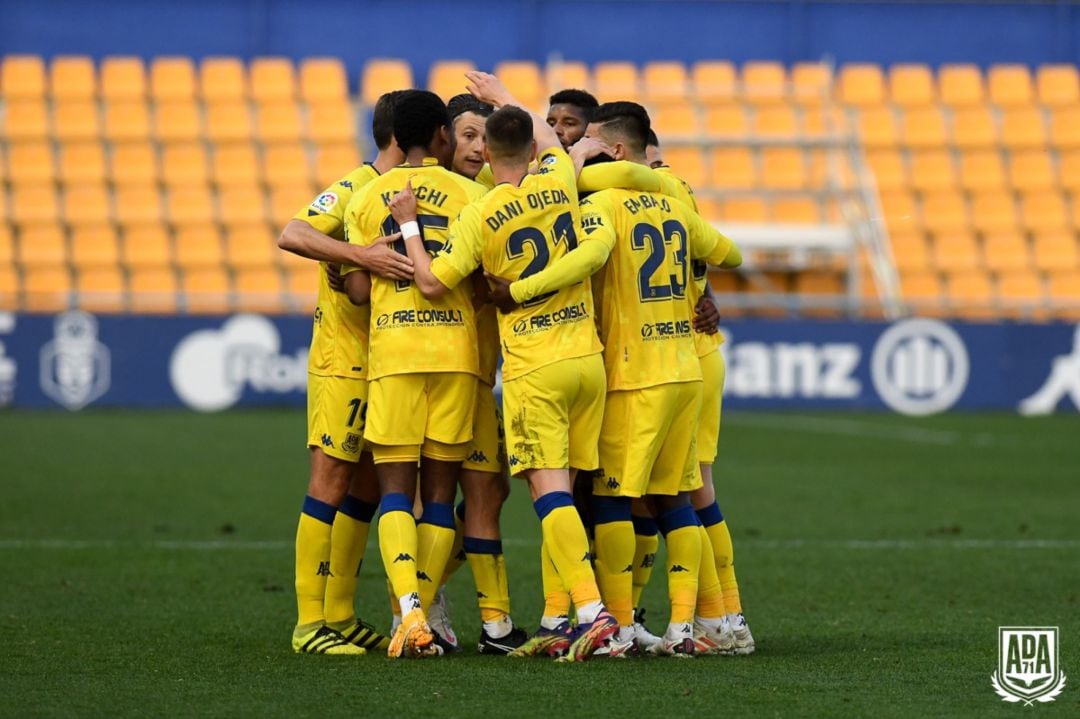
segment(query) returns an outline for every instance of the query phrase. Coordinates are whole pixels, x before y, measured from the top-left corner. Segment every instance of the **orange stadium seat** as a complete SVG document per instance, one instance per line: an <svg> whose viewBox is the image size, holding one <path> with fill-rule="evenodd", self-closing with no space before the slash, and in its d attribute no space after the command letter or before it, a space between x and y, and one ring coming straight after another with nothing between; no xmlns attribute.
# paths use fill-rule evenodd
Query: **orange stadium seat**
<svg viewBox="0 0 1080 719"><path fill-rule="evenodd" d="M757 176L754 159L749 149L741 148L718 148L711 151L710 160L710 184L719 188L742 189L748 189L756 186Z"/></svg>
<svg viewBox="0 0 1080 719"><path fill-rule="evenodd" d="M466 82L465 73L477 69L473 62L466 60L442 60L434 63L429 70L427 88L438 95L445 101L456 95L466 92Z"/></svg>
<svg viewBox="0 0 1080 719"><path fill-rule="evenodd" d="M133 312L148 314L174 314L177 309L177 285L175 273L170 267L140 267L132 270L129 277L130 297L130 307Z"/></svg>
<svg viewBox="0 0 1080 719"><path fill-rule="evenodd" d="M243 101L232 101L220 100L207 107L205 115L206 125L206 138L215 143L231 143L240 142L249 143L252 137L252 125L251 118L247 103Z"/></svg>
<svg viewBox="0 0 1080 719"><path fill-rule="evenodd" d="M175 142L191 142L202 138L202 124L198 109L192 101L181 101L161 102L157 103L154 113L154 134L159 141L168 143Z"/></svg>
<svg viewBox="0 0 1080 719"><path fill-rule="evenodd" d="M247 143L218 146L213 150L211 168L211 178L214 184L219 186L234 186L257 187L261 180L257 156L254 147Z"/></svg>
<svg viewBox="0 0 1080 719"><path fill-rule="evenodd" d="M2 60L0 67L0 96L9 101L27 99L41 99L45 96L46 88L46 75L44 62L40 56L32 55L6 55Z"/></svg>
<svg viewBox="0 0 1080 719"><path fill-rule="evenodd" d="M258 105L256 115L256 136L261 142L269 144L281 142L297 142L303 134L302 125L299 107L292 101Z"/></svg>
<svg viewBox="0 0 1080 719"><path fill-rule="evenodd" d="M21 228L19 235L18 255L17 259L20 264L26 267L56 266L65 264L68 259L67 241L62 227L58 224L47 222L43 222Z"/></svg>
<svg viewBox="0 0 1080 719"><path fill-rule="evenodd" d="M221 189L218 194L218 221L224 225L231 226L265 222L267 218L264 195L261 189L251 185L240 185Z"/></svg>
<svg viewBox="0 0 1080 719"><path fill-rule="evenodd" d="M12 228L6 223L0 223L0 267L5 267L15 262L16 255L15 240L12 232Z"/></svg>
<svg viewBox="0 0 1080 719"><path fill-rule="evenodd" d="M1044 150L1026 150L1012 153L1009 165L1010 184L1014 189L1024 192L1032 190L1048 190L1057 187L1056 174L1050 154Z"/></svg>
<svg viewBox="0 0 1080 719"><path fill-rule="evenodd" d="M911 185L920 192L928 192L953 189L958 183L951 153L946 150L934 149L936 150L922 150L911 153Z"/></svg>
<svg viewBox="0 0 1080 719"><path fill-rule="evenodd" d="M340 58L326 57L310 57L302 60L300 64L299 81L299 93L302 100L311 104L328 103L342 103L348 100L349 90L346 69ZM402 85L400 89L405 89L413 85Z"/></svg>
<svg viewBox="0 0 1080 719"><path fill-rule="evenodd" d="M52 149L50 145L44 142L32 141L34 142L16 143L10 144L8 148L8 164L7 175L14 186L29 184L41 186L52 183L56 177L56 171Z"/></svg>
<svg viewBox="0 0 1080 719"><path fill-rule="evenodd" d="M150 116L146 103L142 101L124 100L116 100L105 105L104 138L110 142L145 141L150 137Z"/></svg>
<svg viewBox="0 0 1080 719"><path fill-rule="evenodd" d="M293 306L293 311L307 311L315 304L319 280L318 272L322 272L317 263L308 262L303 265L285 268L285 283L286 291Z"/></svg>
<svg viewBox="0 0 1080 719"><path fill-rule="evenodd" d="M739 104L712 104L705 107L705 131L708 135L716 137L739 137L747 135L750 127L744 107Z"/></svg>
<svg viewBox="0 0 1080 719"><path fill-rule="evenodd" d="M285 311L285 299L283 293L283 285L280 272L275 268L244 268L237 270L235 275L236 309L243 311L278 313Z"/></svg>
<svg viewBox="0 0 1080 719"><path fill-rule="evenodd" d="M935 235L932 243L933 251L933 267L939 270L949 271L968 270L976 268L979 263L979 257L978 248L975 237L970 231L953 229Z"/></svg>
<svg viewBox="0 0 1080 719"><path fill-rule="evenodd" d="M161 223L148 223L144 225L130 227L124 231L121 256L123 264L129 268L137 270L144 269L160 269L169 266L173 263L172 243L166 230Z"/></svg>
<svg viewBox="0 0 1080 719"><path fill-rule="evenodd" d="M349 103L331 101L308 106L307 136L316 143L341 142L354 143L356 138L356 120L352 107Z"/></svg>
<svg viewBox="0 0 1080 719"><path fill-rule="evenodd" d="M195 100L196 82L196 76L194 64L191 58L185 57L164 57L156 57L151 63L150 72L150 95L155 102L173 102L189 104Z"/></svg>
<svg viewBox="0 0 1080 719"><path fill-rule="evenodd" d="M878 190L884 192L903 189L909 185L906 167L901 153L895 149L880 149L866 152L867 163L874 175Z"/></svg>
<svg viewBox="0 0 1080 719"><path fill-rule="evenodd" d="M994 315L992 289L989 275L982 270L968 270L951 274L948 278L946 296L953 314L970 319L992 319Z"/></svg>
<svg viewBox="0 0 1080 719"><path fill-rule="evenodd" d="M693 188L702 188L706 183L706 171L705 158L700 148L696 147L663 147L663 156L666 163L673 168L677 175Z"/></svg>
<svg viewBox="0 0 1080 719"><path fill-rule="evenodd" d="M1053 231L1036 233L1033 242L1033 266L1038 270L1046 272L1070 269L1080 267L1080 250L1075 233L1071 230L1057 230Z"/></svg>
<svg viewBox="0 0 1080 719"><path fill-rule="evenodd" d="M730 62L724 61L698 61L691 67L691 80L694 94L699 101L705 103L729 103L735 100L737 93L736 73L734 65Z"/></svg>
<svg viewBox="0 0 1080 719"><path fill-rule="evenodd" d="M842 108L829 106L802 108L802 124L804 134L811 136L831 136L851 132L851 122L849 116Z"/></svg>
<svg viewBox="0 0 1080 719"><path fill-rule="evenodd" d="M777 189L799 189L805 187L807 183L806 163L802 150L795 148L766 148L761 149L761 169L760 182L763 187Z"/></svg>
<svg viewBox="0 0 1080 719"><path fill-rule="evenodd" d="M799 134L798 123L794 107L788 104L770 104L758 106L755 110L752 125L755 135L772 136L795 137Z"/></svg>
<svg viewBox="0 0 1080 719"><path fill-rule="evenodd" d="M545 84L539 66L533 61L521 60L523 61L506 61L498 63L494 69L494 73L519 101L523 102L526 106L535 110L546 109Z"/></svg>
<svg viewBox="0 0 1080 719"><path fill-rule="evenodd" d="M73 228L70 237L72 263L78 268L114 267L119 263L120 257L119 246L115 230L111 224L102 224L98 225L87 225Z"/></svg>
<svg viewBox="0 0 1080 719"><path fill-rule="evenodd" d="M767 221L769 216L767 205L763 199L756 197L732 197L723 201L721 208L721 219L728 222L751 223L763 223Z"/></svg>
<svg viewBox="0 0 1080 719"><path fill-rule="evenodd" d="M1037 95L1039 103L1047 107L1058 107L1076 105L1080 100L1080 83L1076 66L1071 64L1061 64L1059 65L1043 65L1038 68L1036 76Z"/></svg>
<svg viewBox="0 0 1080 719"><path fill-rule="evenodd" d="M988 73L989 98L992 104L1004 107L1028 107L1034 102L1034 95L1030 72L1026 65L1012 64L992 65Z"/></svg>
<svg viewBox="0 0 1080 719"><path fill-rule="evenodd" d="M820 105L832 97L832 77L830 67L823 63L800 62L794 65L791 72L792 90L793 100L802 105Z"/></svg>
<svg viewBox="0 0 1080 719"><path fill-rule="evenodd" d="M645 64L642 75L643 86L646 98L651 102L663 103L668 102L685 102L690 92L690 79L686 68L681 62L669 61L653 61Z"/></svg>
<svg viewBox="0 0 1080 719"><path fill-rule="evenodd" d="M594 68L594 82L598 98L601 102L618 101L638 101L640 97L640 80L637 67L631 62L616 61L598 62Z"/></svg>
<svg viewBox="0 0 1080 719"><path fill-rule="evenodd" d="M176 231L174 244L176 261L179 267L185 270L211 267L216 268L222 266L224 257L220 234L216 225L204 220L190 223Z"/></svg>
<svg viewBox="0 0 1080 719"><path fill-rule="evenodd" d="M265 224L255 225L239 226L232 228L226 233L225 260L232 268L257 267L261 268L274 265L277 261L280 253L276 243L276 237L267 228Z"/></svg>
<svg viewBox="0 0 1080 719"><path fill-rule="evenodd" d="M782 63L769 61L750 61L743 66L741 74L741 87L743 98L754 104L766 104L783 102L788 94L788 81L786 69Z"/></svg>
<svg viewBox="0 0 1080 719"><path fill-rule="evenodd" d="M922 217L924 226L934 234L961 231L966 230L969 225L969 218L965 201L962 195L955 191L941 191L924 195L922 203Z"/></svg>
<svg viewBox="0 0 1080 719"><path fill-rule="evenodd" d="M972 194L972 224L975 229L985 233L1001 231L1011 231L1019 226L1017 211L1012 193L1001 190L990 190Z"/></svg>
<svg viewBox="0 0 1080 719"><path fill-rule="evenodd" d="M201 143L191 143L166 145L163 149L161 158L162 178L164 184L171 187L182 186L205 185L208 179L208 165L205 151Z"/></svg>
<svg viewBox="0 0 1080 719"><path fill-rule="evenodd" d="M398 59L374 58L367 62L361 74L360 85L361 100L366 105L374 105L381 95L391 91L415 87L411 65L406 61Z"/></svg>
<svg viewBox="0 0 1080 719"><path fill-rule="evenodd" d="M97 140L101 135L101 129L96 102L87 100L68 100L54 102L53 113L53 133L56 139L63 141L88 140Z"/></svg>
<svg viewBox="0 0 1080 719"><path fill-rule="evenodd" d="M20 281L21 273L16 272L15 268L11 266L0 265L0 309L7 311L14 311L19 309L19 295L21 294Z"/></svg>
<svg viewBox="0 0 1080 719"><path fill-rule="evenodd" d="M890 234L892 250L897 269L901 273L906 273L927 270L931 265L927 241L921 232L899 232Z"/></svg>
<svg viewBox="0 0 1080 719"><path fill-rule="evenodd" d="M821 214L819 206L815 200L807 198L789 198L773 200L770 211L771 220L775 222L793 223L816 224L821 222Z"/></svg>
<svg viewBox="0 0 1080 719"><path fill-rule="evenodd" d="M261 175L262 181L271 187L301 184L305 187L311 183L311 162L307 152L300 144L278 144L266 147L262 155Z"/></svg>
<svg viewBox="0 0 1080 719"><path fill-rule="evenodd" d="M293 103L297 95L296 88L296 74L292 61L282 57L260 57L251 60L249 76L251 98L258 103Z"/></svg>
<svg viewBox="0 0 1080 719"><path fill-rule="evenodd" d="M885 86L884 75L879 65L857 63L845 65L841 70L839 77L839 98L841 103L862 107L874 107L882 105L885 100Z"/></svg>
<svg viewBox="0 0 1080 719"><path fill-rule="evenodd" d="M834 297L841 300L845 295L846 289L843 278L839 273L827 271L812 271L799 272L794 276L793 290L797 293L819 298ZM803 313L810 317L834 316L838 315L838 309L826 308L807 308Z"/></svg>
<svg viewBox="0 0 1080 719"><path fill-rule="evenodd" d="M933 75L929 67L922 64L899 64L891 67L889 73L889 97L892 103L904 107L919 107L933 104L936 99Z"/></svg>
<svg viewBox="0 0 1080 719"><path fill-rule="evenodd" d="M161 197L156 185L135 185L118 187L115 193L114 211L116 222L125 228L140 227L163 222Z"/></svg>
<svg viewBox="0 0 1080 719"><path fill-rule="evenodd" d="M78 142L62 144L59 149L59 179L66 184L102 184L106 181L107 170L103 148L100 142Z"/></svg>
<svg viewBox="0 0 1080 719"><path fill-rule="evenodd" d="M987 148L995 145L998 141L998 132L996 123L988 108L981 106L961 108L954 110L952 133L953 142L957 147L966 149L977 148Z"/></svg>
<svg viewBox="0 0 1080 719"><path fill-rule="evenodd" d="M886 224L890 233L897 232L910 232L918 230L922 227L921 218L919 214L913 194L907 191L883 192L881 198L882 210Z"/></svg>
<svg viewBox="0 0 1080 719"><path fill-rule="evenodd" d="M1027 270L1010 270L999 275L997 285L997 296L1000 304L1004 306L1006 314L1010 316L1024 318L1029 317L1036 320L1042 320L1046 318L1046 313L1044 308L1045 296L1042 280L1035 272Z"/></svg>
<svg viewBox="0 0 1080 719"><path fill-rule="evenodd" d="M54 223L59 221L59 209L55 191L51 185L20 185L13 188L10 201L10 217L12 222L17 225L37 225L43 223Z"/></svg>
<svg viewBox="0 0 1080 719"><path fill-rule="evenodd" d="M1055 314L1060 318L1075 321L1080 321L1080 270L1071 267L1071 269L1053 272L1048 275L1047 290L1047 295L1051 302L1058 304L1070 304L1068 308L1056 310Z"/></svg>
<svg viewBox="0 0 1080 719"><path fill-rule="evenodd" d="M101 95L107 102L144 100L146 96L147 84L145 68L142 59L135 57L127 57L114 56L104 58L101 65Z"/></svg>
<svg viewBox="0 0 1080 719"><path fill-rule="evenodd" d="M1005 171L1000 152L995 149L991 150L976 149L960 153L960 163L959 184L961 188L969 192L995 189L1002 189L1005 185Z"/></svg>
<svg viewBox="0 0 1080 719"><path fill-rule="evenodd" d="M355 144L335 144L318 145L314 167L315 179L316 183L324 187L338 180L361 164L361 160Z"/></svg>
<svg viewBox="0 0 1080 719"><path fill-rule="evenodd" d="M1007 271L1011 269L1027 268L1031 263L1030 253L1026 237L1018 231L988 233L983 239L982 265L988 269L997 272Z"/></svg>
<svg viewBox="0 0 1080 719"><path fill-rule="evenodd" d="M152 145L146 142L128 142L120 144L113 144L110 158L110 179L116 186L157 184L159 177L157 152Z"/></svg>
<svg viewBox="0 0 1080 719"><path fill-rule="evenodd" d="M0 116L2 130L0 135L14 141L43 140L47 138L49 134L48 112L44 101L39 99L21 99L6 103L4 111Z"/></svg>
<svg viewBox="0 0 1080 719"><path fill-rule="evenodd" d="M66 267L41 267L28 269L23 275L24 305L25 309L32 312L58 312L68 309L71 305L71 295L72 289L70 275Z"/></svg>
<svg viewBox="0 0 1080 719"><path fill-rule="evenodd" d="M869 148L892 147L898 145L898 132L896 116L891 107L865 107L859 113L859 135L864 145Z"/></svg>
<svg viewBox="0 0 1080 719"><path fill-rule="evenodd" d="M296 213L306 208L312 201L314 194L309 184L304 183L284 184L273 187L270 196L268 211L270 222L276 227L284 227Z"/></svg>
<svg viewBox="0 0 1080 719"><path fill-rule="evenodd" d="M209 57L202 60L199 70L199 95L210 107L219 103L234 104L246 100L247 84L246 70L242 61L235 57Z"/></svg>
<svg viewBox="0 0 1080 719"><path fill-rule="evenodd" d="M545 76L547 91L549 95L565 89L576 89L589 90L592 86L589 68L585 63L570 61L551 61L545 69Z"/></svg>
<svg viewBox="0 0 1080 719"><path fill-rule="evenodd" d="M189 313L224 313L230 309L230 284L228 276L222 268L201 268L184 271L182 283L184 304Z"/></svg>
<svg viewBox="0 0 1080 719"><path fill-rule="evenodd" d="M701 129L698 121L697 108L690 104L682 103L656 105L650 112L650 116L652 127L660 139L661 143L665 143L669 138L696 138L700 135Z"/></svg>
<svg viewBox="0 0 1080 719"><path fill-rule="evenodd" d="M1059 157L1059 175L1061 186L1075 196L1080 194L1080 150L1073 150L1061 153Z"/></svg>
<svg viewBox="0 0 1080 719"><path fill-rule="evenodd" d="M93 100L97 93L96 75L93 60L87 56L60 56L53 59L50 69L49 81L50 95L55 99Z"/></svg>
<svg viewBox="0 0 1080 719"><path fill-rule="evenodd" d="M1080 107L1072 106L1052 109L1050 121L1050 144L1060 150L1080 148Z"/></svg>
<svg viewBox="0 0 1080 719"><path fill-rule="evenodd" d="M901 135L903 144L911 148L937 148L944 147L947 142L946 120L940 108L936 106L909 108L904 112Z"/></svg>
<svg viewBox="0 0 1080 719"><path fill-rule="evenodd" d="M63 212L64 220L71 226L98 225L111 222L113 217L109 195L103 185L71 185L66 188L63 194Z"/></svg>
<svg viewBox="0 0 1080 719"><path fill-rule="evenodd" d="M1034 232L1058 230L1074 227L1069 211L1061 194L1055 191L1035 191L1021 196L1021 211L1022 223L1025 228Z"/></svg>
<svg viewBox="0 0 1080 719"><path fill-rule="evenodd" d="M939 69L938 81L941 100L943 104L955 108L975 106L983 103L985 96L984 84L982 74L978 66L971 64L956 64L952 65L944 65Z"/></svg>
<svg viewBox="0 0 1080 719"><path fill-rule="evenodd" d="M197 225L212 221L215 213L211 194L206 186L173 187L167 194L166 209L168 221L175 226L182 227Z"/></svg>
<svg viewBox="0 0 1080 719"><path fill-rule="evenodd" d="M1011 149L1021 149L1041 147L1045 147L1047 143L1046 129L1043 114L1040 109L1032 107L1014 107L1003 110L1002 119L1002 142L1005 147Z"/></svg>
<svg viewBox="0 0 1080 719"><path fill-rule="evenodd" d="M79 308L90 312L111 313L123 312L126 307L126 283L123 275L116 266L108 267L82 268L77 272L76 301Z"/></svg>

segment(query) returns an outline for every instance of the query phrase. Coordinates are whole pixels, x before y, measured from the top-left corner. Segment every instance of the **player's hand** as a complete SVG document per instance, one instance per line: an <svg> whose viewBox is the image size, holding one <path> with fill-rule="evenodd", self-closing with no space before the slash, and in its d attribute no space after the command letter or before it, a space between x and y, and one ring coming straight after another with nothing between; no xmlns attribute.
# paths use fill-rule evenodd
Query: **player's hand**
<svg viewBox="0 0 1080 719"><path fill-rule="evenodd" d="M340 264L336 263L326 263L325 268L329 287L334 291L341 293L345 291L345 283L340 271Z"/></svg>
<svg viewBox="0 0 1080 719"><path fill-rule="evenodd" d="M392 244L401 238L400 232L376 239L371 245L363 247L353 245L355 258L353 264L379 276L389 279L400 280L411 280L413 276L413 263L407 256L399 253L392 248Z"/></svg>
<svg viewBox="0 0 1080 719"><path fill-rule="evenodd" d="M583 137L570 147L569 154L572 159L580 157L583 161L588 160L601 155L607 155L614 158L615 150L598 138L591 138Z"/></svg>
<svg viewBox="0 0 1080 719"><path fill-rule="evenodd" d="M494 74L478 71L471 71L464 74L468 81L466 88L475 98L499 108L508 104L515 104L515 100L504 85Z"/></svg>
<svg viewBox="0 0 1080 719"><path fill-rule="evenodd" d="M393 196L389 204L389 208L394 219L400 225L410 221L415 221L417 216L417 201L411 185L411 178L409 178L404 188Z"/></svg>
<svg viewBox="0 0 1080 719"><path fill-rule="evenodd" d="M721 316L715 301L709 296L703 295L698 301L695 307L695 316L693 322L695 331L711 335L718 332L718 326Z"/></svg>
<svg viewBox="0 0 1080 719"><path fill-rule="evenodd" d="M490 301L503 313L508 313L513 310L518 308L518 303L514 301L510 291L510 281L504 279L495 275L485 272L485 278L488 280Z"/></svg>

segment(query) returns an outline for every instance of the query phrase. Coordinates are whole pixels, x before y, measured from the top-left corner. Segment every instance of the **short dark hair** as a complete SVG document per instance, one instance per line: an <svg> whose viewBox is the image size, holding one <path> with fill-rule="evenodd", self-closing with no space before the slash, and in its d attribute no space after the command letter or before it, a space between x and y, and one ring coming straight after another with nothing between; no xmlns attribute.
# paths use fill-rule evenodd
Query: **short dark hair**
<svg viewBox="0 0 1080 719"><path fill-rule="evenodd" d="M602 125L605 131L615 132L627 140L633 151L637 153L644 153L651 128L651 122L647 112L644 107L637 103L625 101L605 103L599 106L589 121Z"/></svg>
<svg viewBox="0 0 1080 719"><path fill-rule="evenodd" d="M450 120L446 105L439 96L430 91L412 89L401 92L394 105L393 134L401 150L405 152L417 147L426 148L430 146L439 127L449 128Z"/></svg>
<svg viewBox="0 0 1080 719"><path fill-rule="evenodd" d="M452 123L461 115L467 112L471 112L485 118L490 116L495 110L494 106L481 101L469 93L462 93L451 98L447 103L447 107Z"/></svg>
<svg viewBox="0 0 1080 719"><path fill-rule="evenodd" d="M549 105L564 104L575 106L580 110L586 122L590 121L592 113L599 105L598 100L591 94L585 90L577 89L565 89L552 94L549 99Z"/></svg>
<svg viewBox="0 0 1080 719"><path fill-rule="evenodd" d="M657 136L654 130L650 129L648 132L647 139L647 146L651 146L655 147L660 148L660 144Z"/></svg>
<svg viewBox="0 0 1080 719"><path fill-rule="evenodd" d="M528 154L533 136L533 120L529 113L517 107L505 106L492 114L485 122L486 146L490 154L496 158L515 158Z"/></svg>
<svg viewBox="0 0 1080 719"><path fill-rule="evenodd" d="M393 136L394 105L402 91L398 90L385 93L379 97L373 108L372 119L372 135L378 150L385 150L390 146Z"/></svg>

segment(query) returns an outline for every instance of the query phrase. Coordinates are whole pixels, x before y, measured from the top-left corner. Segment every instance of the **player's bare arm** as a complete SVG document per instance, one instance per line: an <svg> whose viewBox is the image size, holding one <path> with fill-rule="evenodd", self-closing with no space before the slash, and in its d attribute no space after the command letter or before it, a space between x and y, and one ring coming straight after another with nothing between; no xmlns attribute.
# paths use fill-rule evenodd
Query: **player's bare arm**
<svg viewBox="0 0 1080 719"><path fill-rule="evenodd" d="M568 153L574 165L575 176L579 176L586 162L591 159L605 155L612 156L614 151L609 145L599 138L583 138L578 141L569 149Z"/></svg>
<svg viewBox="0 0 1080 719"><path fill-rule="evenodd" d="M286 225L278 239L279 248L312 260L359 267L389 279L409 280L412 276L412 261L393 250L390 245L399 238L397 234L380 238L370 245L362 247L339 241L324 234L302 220L293 219Z"/></svg>
<svg viewBox="0 0 1080 719"><path fill-rule="evenodd" d="M720 319L720 314L712 293L711 285L706 284L704 293L699 299L695 307L695 316L693 322L695 331L711 335L717 333Z"/></svg>
<svg viewBox="0 0 1080 719"><path fill-rule="evenodd" d="M360 270L351 272L343 277L344 290L351 303L358 306L368 304L370 300L371 282L371 277L368 271L364 270Z"/></svg>
<svg viewBox="0 0 1080 719"><path fill-rule="evenodd" d="M498 108L508 105L519 107L529 113L533 120L534 135L537 145L537 154L553 147L563 147L554 129L548 125L544 117L532 111L516 99L495 75L478 71L466 72L466 77L468 81L467 90L480 100L493 105Z"/></svg>

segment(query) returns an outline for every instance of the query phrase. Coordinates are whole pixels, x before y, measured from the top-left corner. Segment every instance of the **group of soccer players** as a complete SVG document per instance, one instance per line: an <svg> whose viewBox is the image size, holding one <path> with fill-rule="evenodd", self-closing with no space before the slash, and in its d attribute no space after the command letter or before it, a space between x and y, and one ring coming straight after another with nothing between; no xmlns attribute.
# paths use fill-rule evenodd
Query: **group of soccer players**
<svg viewBox="0 0 1080 719"><path fill-rule="evenodd" d="M593 655L750 653L755 646L740 605L730 534L716 502L711 471L717 447L724 368L706 273L708 264L734 268L742 259L733 243L698 216L692 192L663 164L646 110L630 101L601 104L581 89L555 93L546 118L526 111L494 76L476 71L466 75L468 92L445 103L433 93L411 89L386 94L373 107L372 130L379 155L329 187L285 227L278 245L322 264L309 361L308 434L312 469L296 535L295 581L299 614L291 645L300 653L353 654L384 648L390 657L425 657L458 650L442 587L466 560L474 577L482 623L480 653L557 657L576 662ZM532 636L513 623L498 517L509 492L508 475L526 480L540 524L544 612ZM389 638L355 615L355 590L370 528L378 509L377 535L394 616ZM659 534L665 536L670 620L662 637L645 630L640 600L658 550ZM502 413L493 392L502 355Z"/></svg>

